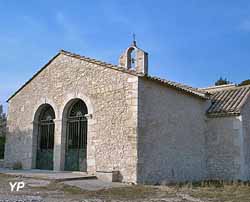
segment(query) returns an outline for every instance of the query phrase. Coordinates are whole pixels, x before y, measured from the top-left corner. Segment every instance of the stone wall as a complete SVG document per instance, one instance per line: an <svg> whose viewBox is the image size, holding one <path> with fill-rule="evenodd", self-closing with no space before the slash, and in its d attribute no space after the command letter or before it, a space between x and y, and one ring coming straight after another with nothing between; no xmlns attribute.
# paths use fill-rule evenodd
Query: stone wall
<svg viewBox="0 0 250 202"><path fill-rule="evenodd" d="M86 103L89 112L93 115L88 121L88 127L87 164L89 172L120 170L122 181L129 182L136 182L136 174L137 152L136 148L137 124L137 96L138 78L135 76L72 57L61 53L58 57L54 60L37 76L16 95L10 100L9 104L8 121L9 133L7 136L7 142L5 155L6 166L12 166L14 162L21 161L25 169L35 167L35 153L33 127L33 122L36 110L43 104L47 103L52 106L56 114L55 127L54 168L56 170L63 169L64 149L63 145L64 141L62 115L65 107L69 101L75 98L80 98Z"/></svg>
<svg viewBox="0 0 250 202"><path fill-rule="evenodd" d="M241 116L236 117L232 116L233 117L228 117L208 118L207 122L208 124L208 129L206 135L207 164L208 174L208 179L214 179L235 180L244 178L244 173L243 169L244 167L243 152L242 123Z"/></svg>
<svg viewBox="0 0 250 202"><path fill-rule="evenodd" d="M200 180L205 178L206 173L205 150L205 132L206 128L205 119L205 112L208 106L208 101L184 94L178 91L148 80L140 79L139 82L139 106L138 125L139 129L138 140L138 182L143 183L165 183L192 180Z"/></svg>
<svg viewBox="0 0 250 202"><path fill-rule="evenodd" d="M243 146L244 150L243 149L244 154L245 168L244 167L245 174L245 178L246 180L250 180L250 98L248 98L246 102L241 111L242 111L242 117L243 135L243 142L244 142Z"/></svg>

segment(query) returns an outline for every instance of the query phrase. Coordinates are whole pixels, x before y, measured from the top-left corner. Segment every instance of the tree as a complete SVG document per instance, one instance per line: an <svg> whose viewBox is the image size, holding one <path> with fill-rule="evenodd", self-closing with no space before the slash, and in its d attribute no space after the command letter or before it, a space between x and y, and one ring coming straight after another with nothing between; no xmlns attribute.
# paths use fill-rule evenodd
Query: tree
<svg viewBox="0 0 250 202"><path fill-rule="evenodd" d="M238 84L238 86L250 85L250 79L246 79L248 80L245 80Z"/></svg>
<svg viewBox="0 0 250 202"><path fill-rule="evenodd" d="M215 86L223 85L228 84L230 84L230 80L229 82L226 78L224 80L221 76L215 83Z"/></svg>
<svg viewBox="0 0 250 202"><path fill-rule="evenodd" d="M3 111L3 107L4 106L0 105L0 137L5 137L6 133L6 128L7 120L6 115Z"/></svg>

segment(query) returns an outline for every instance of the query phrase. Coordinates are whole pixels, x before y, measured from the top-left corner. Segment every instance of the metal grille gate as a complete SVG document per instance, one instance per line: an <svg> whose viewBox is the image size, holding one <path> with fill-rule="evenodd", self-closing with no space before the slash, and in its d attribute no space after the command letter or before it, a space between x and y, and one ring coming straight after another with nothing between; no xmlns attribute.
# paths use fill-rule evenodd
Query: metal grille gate
<svg viewBox="0 0 250 202"><path fill-rule="evenodd" d="M55 125L53 120L54 116L54 113L52 108L46 108L42 114L41 115L38 125L38 129L37 148L37 155L36 168L40 169L53 170L53 159L54 139L54 131Z"/></svg>
<svg viewBox="0 0 250 202"><path fill-rule="evenodd" d="M87 120L85 116L84 116L86 113L86 109L85 104L81 101L79 101L72 107L69 116L67 120L66 141L65 156L65 170L76 171L86 171L86 165L87 133Z"/></svg>

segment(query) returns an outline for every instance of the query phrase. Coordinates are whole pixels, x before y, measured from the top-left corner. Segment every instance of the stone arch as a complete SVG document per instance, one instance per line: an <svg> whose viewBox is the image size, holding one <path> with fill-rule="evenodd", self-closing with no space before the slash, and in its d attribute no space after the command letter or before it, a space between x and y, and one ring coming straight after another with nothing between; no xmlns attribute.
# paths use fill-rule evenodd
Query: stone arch
<svg viewBox="0 0 250 202"><path fill-rule="evenodd" d="M44 98L39 99L35 104L33 108L33 118L32 123L36 121L37 118L36 118L39 108L41 109L40 107L45 104L48 104L54 109L55 115L56 118L54 119L58 119L59 118L58 109L57 105L53 102L54 101L46 97L42 97Z"/></svg>
<svg viewBox="0 0 250 202"><path fill-rule="evenodd" d="M86 105L88 110L88 114L94 114L94 107L89 97L82 93L71 93L73 94L68 94L63 101L61 106L62 106L59 111L59 119L61 119L62 120L65 115L66 109L67 111L67 106L69 106L70 102L71 104L73 100L77 99L81 99Z"/></svg>
<svg viewBox="0 0 250 202"><path fill-rule="evenodd" d="M73 94L69 94L66 96L59 114L62 116L60 118L62 122L61 131L61 155L60 166L60 170L65 170L65 151L66 147L65 146L66 142L67 124L67 118L68 112L70 108L77 100L81 100L86 105L87 111L88 114L85 115L87 119L87 148L86 155L87 160L86 165L87 163L87 171L94 172L95 169L94 148L93 146L90 146L94 132L94 124L95 122L93 118L94 110L94 108L89 98L83 94L77 93Z"/></svg>
<svg viewBox="0 0 250 202"><path fill-rule="evenodd" d="M62 122L63 124L62 129L62 133L65 139L64 142L65 147L64 162L64 170L73 171L87 171L87 129L88 121L86 117L88 113L88 109L84 101L78 98L76 98L69 101L66 105L63 112Z"/></svg>
<svg viewBox="0 0 250 202"><path fill-rule="evenodd" d="M127 69L131 69L136 70L137 62L137 51L136 47L132 46L128 48L126 52L126 59L127 59L126 63L126 67Z"/></svg>
<svg viewBox="0 0 250 202"><path fill-rule="evenodd" d="M55 110L54 109L51 105L47 103L42 103L37 109L34 114L33 123L32 145L32 168L40 168L40 165L38 165L38 161L39 155L38 150L40 149L41 145L41 136L45 134L42 132L41 127L48 127L49 131L46 138L47 138L46 141L48 141L47 150L47 151L51 150L51 154L52 158L51 159L51 163L48 158L48 169L53 169L53 160L54 140L54 131L55 126L54 122L56 118ZM45 153L47 152L42 152Z"/></svg>

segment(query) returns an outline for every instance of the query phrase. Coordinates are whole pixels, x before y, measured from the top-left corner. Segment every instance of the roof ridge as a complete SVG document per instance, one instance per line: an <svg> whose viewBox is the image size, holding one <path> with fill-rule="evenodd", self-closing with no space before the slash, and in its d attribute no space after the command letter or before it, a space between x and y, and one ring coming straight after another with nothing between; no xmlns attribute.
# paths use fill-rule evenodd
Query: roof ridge
<svg viewBox="0 0 250 202"><path fill-rule="evenodd" d="M126 69L120 66L109 63L103 61L88 57L77 54L61 49L54 57L53 57L41 68L27 81L16 91L8 98L7 102L9 101L19 92L27 85L41 72L56 58L61 54L62 54L82 60L95 64L104 66L105 67L110 68L114 70L119 71L142 78L144 78L159 82L173 88L189 94L194 96L198 96L200 98L205 99L209 99L208 95L209 93L205 91L202 91L197 88L192 87L185 84L183 84L165 79L159 77L147 75L147 74L136 72L135 70L131 69Z"/></svg>
<svg viewBox="0 0 250 202"><path fill-rule="evenodd" d="M78 57L82 59L91 60L94 62L103 63L101 64L110 65L116 67L118 67L119 69L120 66L105 62L106 61L102 61L94 58L89 57L74 53L61 49L60 52L60 53L68 55L75 57Z"/></svg>
<svg viewBox="0 0 250 202"><path fill-rule="evenodd" d="M220 90L223 91L231 91L240 89L245 88L250 88L250 84L246 85L238 86L236 86L229 88Z"/></svg>
<svg viewBox="0 0 250 202"><path fill-rule="evenodd" d="M99 60L89 57L84 56L61 49L60 52L61 53L65 55L73 57L79 59L84 60L88 62L95 63L93 64L101 65L106 67L111 68L115 70L121 71L126 73L131 74L135 76L143 76L144 74L136 72L135 70L131 69L126 69L120 66L109 63Z"/></svg>
<svg viewBox="0 0 250 202"><path fill-rule="evenodd" d="M160 77L147 75L147 79L148 78L152 80L156 80L169 85L170 86L181 89L192 94L197 95L203 98L208 99L208 95L211 95L208 92L199 90L198 88L195 88L188 85L173 81L161 78Z"/></svg>
<svg viewBox="0 0 250 202"><path fill-rule="evenodd" d="M98 65L103 65L110 68L124 72L137 76L141 77L145 77L149 79L154 80L160 81L165 84L167 84L170 86L174 87L183 91L185 91L194 95L198 95L198 96L203 98L208 99L207 96L209 93L205 91L200 90L200 89L189 86L188 85L172 81L155 76L146 75L146 74L139 73L132 69L129 70L117 65L112 64L108 63L88 57L73 53L68 51L63 50L59 51L63 54L85 60L89 62L97 63L101 63Z"/></svg>

